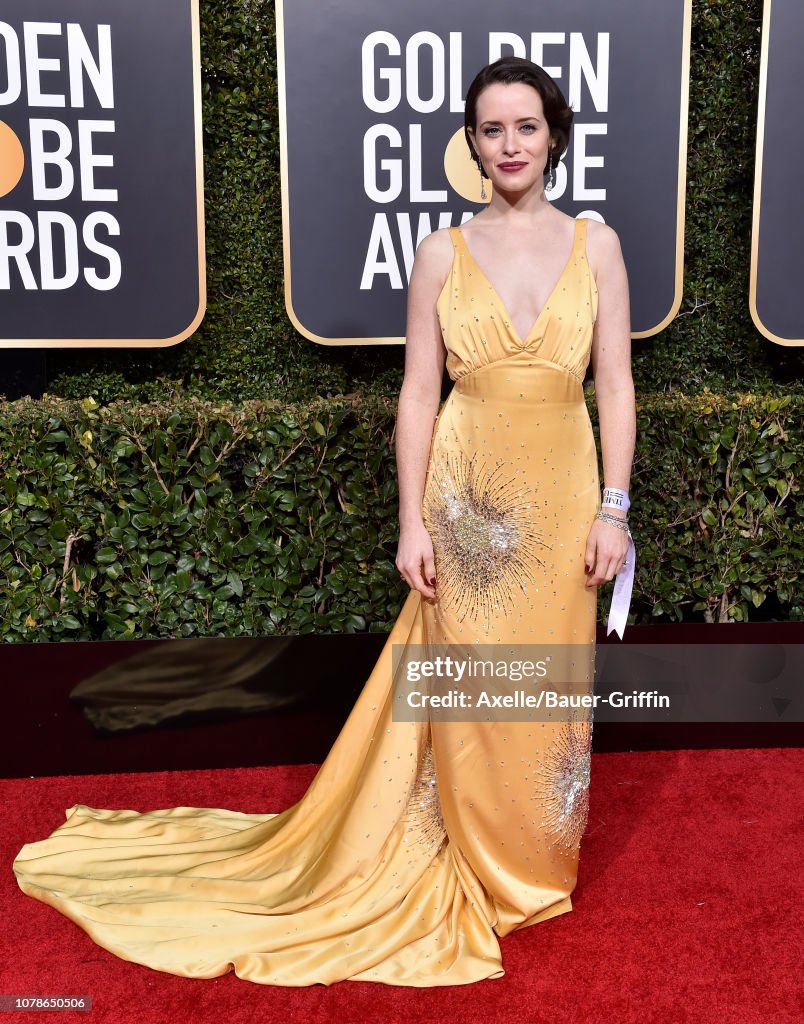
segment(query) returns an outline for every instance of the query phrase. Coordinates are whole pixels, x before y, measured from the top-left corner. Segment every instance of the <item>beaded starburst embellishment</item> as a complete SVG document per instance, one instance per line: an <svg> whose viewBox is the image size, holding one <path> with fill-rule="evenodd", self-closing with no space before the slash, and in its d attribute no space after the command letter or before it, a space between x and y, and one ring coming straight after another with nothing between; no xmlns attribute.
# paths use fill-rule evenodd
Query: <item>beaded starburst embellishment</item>
<svg viewBox="0 0 804 1024"><path fill-rule="evenodd" d="M554 741L536 762L533 799L540 805L545 832L553 844L572 850L578 847L588 822L592 725L591 721L571 720L559 731Z"/></svg>
<svg viewBox="0 0 804 1024"><path fill-rule="evenodd" d="M428 738L419 763L416 778L403 817L406 831L404 841L418 847L423 847L433 854L437 851L447 836L439 798L436 771L431 742Z"/></svg>
<svg viewBox="0 0 804 1024"><path fill-rule="evenodd" d="M534 490L527 482L524 472L501 460L492 466L480 460L477 452L470 458L461 452L437 454L434 458L423 505L423 519L432 539L436 556L439 600L450 606L458 621L483 615L487 618L513 607L517 589L524 592L526 583L535 580L537 567L544 563L538 556L539 548L548 548L536 526L534 510L538 508Z"/></svg>

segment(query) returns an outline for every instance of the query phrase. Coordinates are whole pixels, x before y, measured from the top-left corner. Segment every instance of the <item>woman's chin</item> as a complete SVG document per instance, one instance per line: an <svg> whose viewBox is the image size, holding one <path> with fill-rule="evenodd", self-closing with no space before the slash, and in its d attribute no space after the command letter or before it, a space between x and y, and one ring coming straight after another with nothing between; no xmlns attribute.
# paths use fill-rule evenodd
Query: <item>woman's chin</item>
<svg viewBox="0 0 804 1024"><path fill-rule="evenodd" d="M538 180L531 180L522 182L518 182L514 180L503 180L499 182L492 180L492 186L495 192L511 199L532 193L543 191L544 187L544 183Z"/></svg>

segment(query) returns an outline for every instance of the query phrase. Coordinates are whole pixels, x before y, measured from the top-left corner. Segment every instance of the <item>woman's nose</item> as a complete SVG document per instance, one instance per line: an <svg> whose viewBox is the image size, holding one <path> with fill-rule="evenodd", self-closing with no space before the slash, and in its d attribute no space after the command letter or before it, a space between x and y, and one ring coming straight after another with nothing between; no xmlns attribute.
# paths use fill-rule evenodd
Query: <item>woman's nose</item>
<svg viewBox="0 0 804 1024"><path fill-rule="evenodd" d="M505 151L508 153L514 153L518 151L519 147L518 138L516 133L516 129L511 129L506 132L504 141L505 147Z"/></svg>

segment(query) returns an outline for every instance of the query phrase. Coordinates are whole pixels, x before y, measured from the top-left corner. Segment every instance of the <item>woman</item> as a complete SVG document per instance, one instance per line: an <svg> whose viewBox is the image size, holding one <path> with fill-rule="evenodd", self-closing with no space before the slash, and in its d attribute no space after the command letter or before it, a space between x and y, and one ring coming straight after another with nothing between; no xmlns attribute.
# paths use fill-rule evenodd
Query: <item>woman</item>
<svg viewBox="0 0 804 1024"><path fill-rule="evenodd" d="M477 161L482 179L492 178L493 194L486 210L462 227L457 237L486 283L502 282L495 291L500 314L510 311L510 333L520 345L531 338L552 295L549 285L560 280L573 239L573 219L553 209L544 192L543 174L552 174L567 147L573 114L553 80L538 66L520 58L503 58L479 72L466 95L465 130L472 158ZM439 402L446 353L436 307L453 265L455 229L442 229L427 236L418 247L409 285L405 375L399 401L397 442L400 501L400 539L397 566L409 585L431 600L436 597L434 552L422 515L422 492L430 449L431 427ZM599 415L605 480L610 487L628 490L635 439L635 407L630 365L630 322L627 278L618 238L612 228L590 219L587 237L587 256L599 298L591 355ZM589 588L612 579L621 570L628 547L624 532L603 520L593 519L584 552ZM584 354L578 349L574 358L574 372L579 373ZM534 283L533 268L539 268L539 284Z"/></svg>
<svg viewBox="0 0 804 1024"><path fill-rule="evenodd" d="M601 224L587 224L554 212L544 198L543 172L555 167L567 143L572 114L549 76L530 62L506 58L481 71L466 96L466 140L494 189L490 205L464 228L437 231L419 245L410 284L407 360L398 423L401 534L397 564L412 588L371 676L326 760L302 800L279 814L248 814L219 809L180 807L142 813L72 805L65 823L46 839L23 846L13 865L23 891L57 908L118 956L168 973L209 979L234 969L239 977L263 984L302 986L350 979L419 987L463 984L504 974L497 937L568 911L586 815L591 721L426 715L412 722L396 712L404 692L394 651L435 650L435 646L549 644L568 652L563 679L588 693L593 680L596 586L620 570L628 546L622 510L598 520L597 458L581 386L591 353L600 410L604 471L610 488L627 489L634 433L626 278L615 233ZM433 425L444 362L456 385Z"/></svg>

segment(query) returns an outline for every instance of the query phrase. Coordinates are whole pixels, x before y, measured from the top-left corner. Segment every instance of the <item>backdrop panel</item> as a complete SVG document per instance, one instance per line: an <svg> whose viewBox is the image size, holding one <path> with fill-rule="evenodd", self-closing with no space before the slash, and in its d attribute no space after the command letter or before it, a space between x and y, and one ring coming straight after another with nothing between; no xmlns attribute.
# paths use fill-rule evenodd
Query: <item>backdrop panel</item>
<svg viewBox="0 0 804 1024"><path fill-rule="evenodd" d="M645 4L638 0L566 0L561 5L512 0L501 9L473 0L410 0L402 5L380 0L277 1L286 301L289 317L304 336L324 344L404 342L406 287L417 243L432 229L462 222L481 209L478 177L463 137L464 96L473 77L483 65L506 53L531 58L557 79L576 115L570 148L560 167L551 197L565 213L596 217L617 227L631 281L633 335L640 337L658 332L673 318L681 302L690 18L690 0Z"/></svg>
<svg viewBox="0 0 804 1024"><path fill-rule="evenodd" d="M0 21L0 346L164 346L182 341L198 327L205 309L205 276L201 140L198 0L142 0L120 4L89 0L66 7L62 0L4 0Z"/></svg>
<svg viewBox="0 0 804 1024"><path fill-rule="evenodd" d="M764 9L757 136L749 304L754 323L765 337L782 345L804 345L804 309L801 302L801 283L804 278L804 249L802 245L802 227L804 223L804 194L799 176L804 160L804 119L801 115L801 98L804 93L804 63L801 56L801 41L804 36L804 5L798 0L766 0Z"/></svg>

